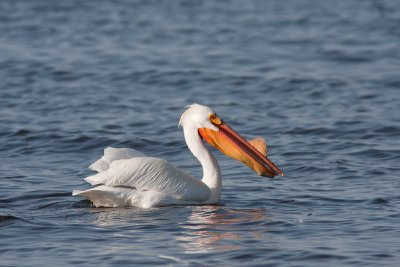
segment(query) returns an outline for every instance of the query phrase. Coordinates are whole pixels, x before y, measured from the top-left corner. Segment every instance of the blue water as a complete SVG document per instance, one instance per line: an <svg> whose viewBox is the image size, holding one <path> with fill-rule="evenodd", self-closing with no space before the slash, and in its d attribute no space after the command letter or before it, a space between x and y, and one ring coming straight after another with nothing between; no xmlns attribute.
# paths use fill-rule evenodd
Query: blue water
<svg viewBox="0 0 400 267"><path fill-rule="evenodd" d="M0 0L0 266L143 266L147 265L198 266L398 266L400 259L400 1L279 1L26 1ZM268 140L270 158L285 172L285 176L273 180L259 177L245 166L212 149L220 162L223 175L223 191L220 205L154 208L147 210L135 208L92 208L90 202L70 195L73 189L90 188L82 179L91 173L87 168L107 146L136 148L149 155L163 158L197 177L201 177L201 168L186 147L178 121L185 106L195 102L210 106L237 131L246 137L263 136Z"/></svg>

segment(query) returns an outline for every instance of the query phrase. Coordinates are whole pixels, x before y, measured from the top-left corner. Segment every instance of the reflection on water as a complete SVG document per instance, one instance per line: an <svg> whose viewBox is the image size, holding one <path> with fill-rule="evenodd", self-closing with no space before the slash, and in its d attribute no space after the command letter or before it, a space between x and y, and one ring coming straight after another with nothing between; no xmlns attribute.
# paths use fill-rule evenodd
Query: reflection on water
<svg viewBox="0 0 400 267"><path fill-rule="evenodd" d="M147 210L132 208L106 208L88 209L93 217L93 223L102 229L107 228L113 230L107 233L112 238L133 239L142 238L149 234L148 230L157 231L159 236L168 236L167 232L174 231L173 236L183 249L185 253L196 253L229 251L242 249L243 243L257 241L265 239L264 233L266 230L265 222L272 220L267 215L265 210L260 208L256 209L235 209L222 206L194 206L190 207L170 207L156 208ZM168 221L167 225L171 225L166 229L160 229L158 226L161 220ZM129 247L135 247L134 242L128 244ZM118 249L127 249L121 247Z"/></svg>
<svg viewBox="0 0 400 267"><path fill-rule="evenodd" d="M193 208L192 212L186 224L181 225L183 233L177 237L187 253L203 253L209 251L223 251L238 250L242 248L242 242L234 242L238 240L245 239L261 240L262 236L262 232L256 229L252 229L246 232L241 230L248 225L257 224L258 222L267 220L264 210L260 209L246 210L229 209L221 206L199 206Z"/></svg>
<svg viewBox="0 0 400 267"><path fill-rule="evenodd" d="M134 222L134 214L140 213L140 209L130 208L92 208L87 210L89 210L91 214L95 216L93 222L96 226L104 228L109 227L120 227L128 224Z"/></svg>

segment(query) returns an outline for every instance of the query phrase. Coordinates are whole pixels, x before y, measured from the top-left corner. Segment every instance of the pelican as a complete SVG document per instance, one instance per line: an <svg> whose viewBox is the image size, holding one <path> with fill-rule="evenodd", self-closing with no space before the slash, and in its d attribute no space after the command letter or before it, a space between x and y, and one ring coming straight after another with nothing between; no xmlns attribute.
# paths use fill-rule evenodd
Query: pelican
<svg viewBox="0 0 400 267"><path fill-rule="evenodd" d="M180 118L179 125L183 127L184 137L188 148L201 164L203 171L203 178L199 180L181 170L162 159L147 156L137 150L126 148L105 148L103 157L92 164L89 168L98 173L85 179L89 183L96 187L82 191L74 190L73 194L90 200L95 207L113 207L134 206L144 208L172 205L183 205L216 204L220 201L222 184L220 167L215 157L208 151L203 140L233 159L240 161L255 171L258 175L272 178L283 173L274 163L267 158L267 149L265 140L260 137L247 141L231 128L209 107L197 104L193 104L187 107Z"/></svg>

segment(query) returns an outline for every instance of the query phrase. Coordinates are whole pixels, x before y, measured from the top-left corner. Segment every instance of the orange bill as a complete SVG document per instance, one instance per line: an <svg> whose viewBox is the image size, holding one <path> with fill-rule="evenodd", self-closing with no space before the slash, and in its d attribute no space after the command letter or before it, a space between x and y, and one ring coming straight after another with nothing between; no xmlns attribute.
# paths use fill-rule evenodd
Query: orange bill
<svg viewBox="0 0 400 267"><path fill-rule="evenodd" d="M220 131L216 131L206 128L199 128L199 133L202 138L211 145L215 147L228 156L242 162L261 176L264 176L272 178L278 175L284 176L283 172L271 161L266 156L266 148L265 141L261 138L257 138L250 141L247 141L220 119L214 115L210 120Z"/></svg>

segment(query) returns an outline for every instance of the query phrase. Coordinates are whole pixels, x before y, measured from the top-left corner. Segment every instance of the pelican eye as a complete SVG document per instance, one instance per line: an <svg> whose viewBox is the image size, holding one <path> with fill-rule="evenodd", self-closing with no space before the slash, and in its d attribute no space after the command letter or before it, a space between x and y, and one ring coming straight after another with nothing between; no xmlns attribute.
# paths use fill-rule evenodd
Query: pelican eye
<svg viewBox="0 0 400 267"><path fill-rule="evenodd" d="M212 122L214 124L219 125L223 122L222 121L217 115L213 113L214 114L210 114L209 117L210 122Z"/></svg>

